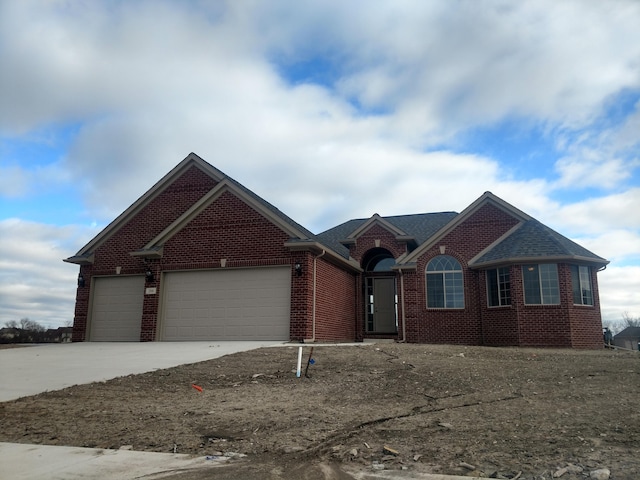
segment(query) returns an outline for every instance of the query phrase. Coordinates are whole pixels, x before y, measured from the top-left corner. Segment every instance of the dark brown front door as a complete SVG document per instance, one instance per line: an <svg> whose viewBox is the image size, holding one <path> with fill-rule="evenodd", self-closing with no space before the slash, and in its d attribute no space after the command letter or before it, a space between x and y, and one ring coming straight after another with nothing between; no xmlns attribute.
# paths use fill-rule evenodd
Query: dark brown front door
<svg viewBox="0 0 640 480"><path fill-rule="evenodd" d="M397 333L396 316L395 281L394 277L375 277L368 279L368 287L369 294L367 299L368 303L367 308L368 318L367 327L367 331L371 333Z"/></svg>

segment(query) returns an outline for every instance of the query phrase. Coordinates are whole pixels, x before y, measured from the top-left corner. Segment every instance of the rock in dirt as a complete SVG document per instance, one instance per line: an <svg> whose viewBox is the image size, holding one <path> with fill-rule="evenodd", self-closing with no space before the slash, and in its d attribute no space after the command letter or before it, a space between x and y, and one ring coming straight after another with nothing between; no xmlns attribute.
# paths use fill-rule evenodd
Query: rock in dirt
<svg viewBox="0 0 640 480"><path fill-rule="evenodd" d="M460 461L459 466L469 470L476 470L476 466L473 465L465 462L461 462Z"/></svg>
<svg viewBox="0 0 640 480"><path fill-rule="evenodd" d="M568 465L564 467L559 469L553 473L553 478L558 478L562 476L567 473L576 474L582 473L583 472L583 468L579 466L577 466L573 464L568 464Z"/></svg>
<svg viewBox="0 0 640 480"><path fill-rule="evenodd" d="M599 469L591 471L589 477L590 479L597 480L609 480L611 474L609 469L605 468L601 469Z"/></svg>

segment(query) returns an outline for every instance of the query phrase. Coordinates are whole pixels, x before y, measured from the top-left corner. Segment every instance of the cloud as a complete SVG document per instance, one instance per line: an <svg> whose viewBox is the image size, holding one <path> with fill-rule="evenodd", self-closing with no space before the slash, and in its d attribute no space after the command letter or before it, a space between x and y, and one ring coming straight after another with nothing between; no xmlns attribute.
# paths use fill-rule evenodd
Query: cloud
<svg viewBox="0 0 640 480"><path fill-rule="evenodd" d="M562 224L566 233L581 232L585 234L603 234L617 229L621 230L640 231L640 210L638 206L640 202L640 187L635 187L619 193L590 198L577 202L559 206L553 211L548 213L548 218L553 219L554 223Z"/></svg>
<svg viewBox="0 0 640 480"><path fill-rule="evenodd" d="M62 259L74 253L97 232L93 230L70 226L60 227L15 219L0 220L0 301L2 308L0 312L0 326L8 321L28 318L47 327L62 326L73 319L76 280L78 272L78 266L63 263Z"/></svg>
<svg viewBox="0 0 640 480"><path fill-rule="evenodd" d="M637 294L640 289L640 267L636 266L619 267L611 266L598 274L598 279L600 294L603 323L622 320L622 315L626 312L633 318L640 317L640 299Z"/></svg>

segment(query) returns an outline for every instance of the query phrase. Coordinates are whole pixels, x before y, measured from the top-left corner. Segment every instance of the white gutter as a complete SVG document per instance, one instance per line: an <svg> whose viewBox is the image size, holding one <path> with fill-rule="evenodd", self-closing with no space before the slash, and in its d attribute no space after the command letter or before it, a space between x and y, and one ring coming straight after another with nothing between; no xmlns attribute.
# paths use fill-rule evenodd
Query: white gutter
<svg viewBox="0 0 640 480"><path fill-rule="evenodd" d="M323 248L322 253L314 257L313 264L313 297L312 303L313 301L312 308L312 337L311 342L316 342L316 308L317 274L317 259L325 255L326 252Z"/></svg>

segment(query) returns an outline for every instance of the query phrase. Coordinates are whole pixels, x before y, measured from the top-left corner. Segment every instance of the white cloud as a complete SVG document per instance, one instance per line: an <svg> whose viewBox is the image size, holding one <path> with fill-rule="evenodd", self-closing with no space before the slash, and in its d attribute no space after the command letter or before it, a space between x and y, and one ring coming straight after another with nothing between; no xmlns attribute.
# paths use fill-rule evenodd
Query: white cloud
<svg viewBox="0 0 640 480"><path fill-rule="evenodd" d="M71 176L58 161L48 165L40 165L24 167L16 163L9 163L5 165L0 165L0 197L15 198L25 197L29 195L38 192L50 191L61 186L67 186Z"/></svg>
<svg viewBox="0 0 640 480"><path fill-rule="evenodd" d="M618 321L622 319L622 315L626 312L632 317L640 317L640 298L637 294L640 290L640 266L633 266L619 267L611 266L598 274L598 278L603 322L612 321Z"/></svg>
<svg viewBox="0 0 640 480"><path fill-rule="evenodd" d="M570 235L580 232L584 234L604 234L616 230L640 231L640 188L636 187L623 192L591 198L578 202L559 206L553 211L548 212L547 218L554 223L563 226L565 232Z"/></svg>
<svg viewBox="0 0 640 480"><path fill-rule="evenodd" d="M18 321L22 318L28 318L47 327L57 327L73 320L76 280L78 273L78 266L63 263L62 259L72 255L97 232L93 230L76 227L60 227L23 221L18 219L0 220L0 305L0 325L12 320Z"/></svg>

